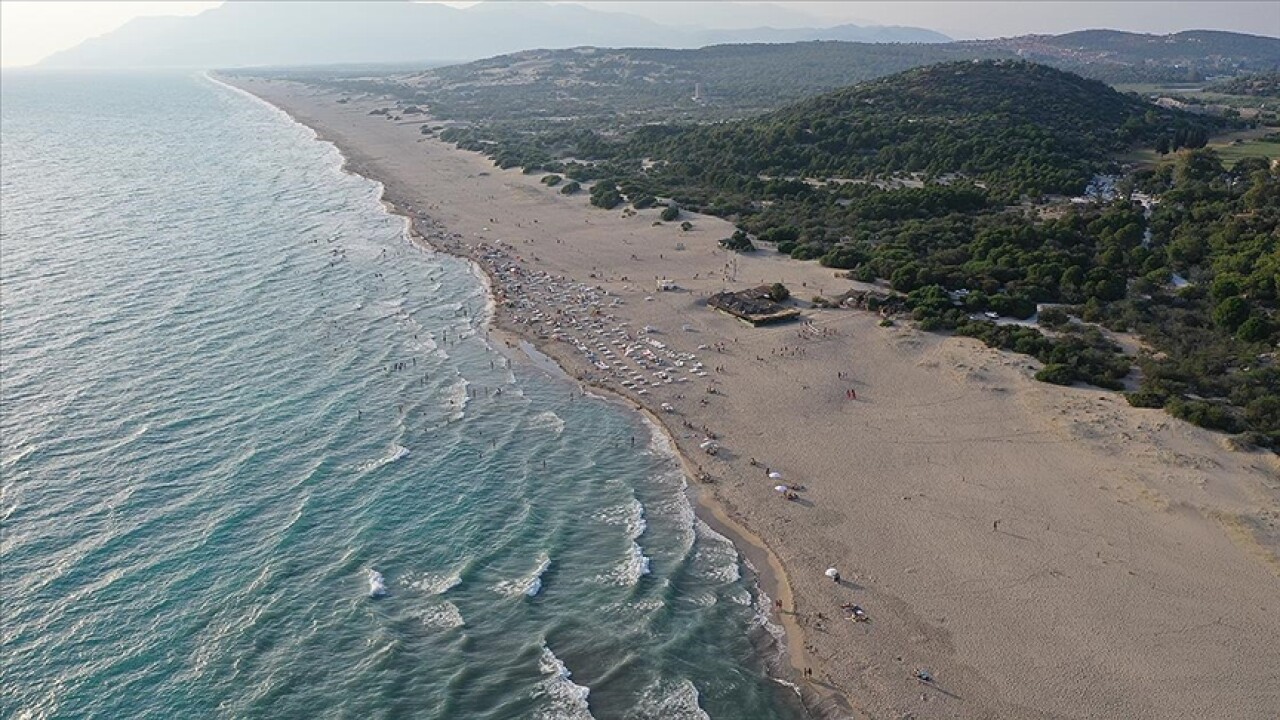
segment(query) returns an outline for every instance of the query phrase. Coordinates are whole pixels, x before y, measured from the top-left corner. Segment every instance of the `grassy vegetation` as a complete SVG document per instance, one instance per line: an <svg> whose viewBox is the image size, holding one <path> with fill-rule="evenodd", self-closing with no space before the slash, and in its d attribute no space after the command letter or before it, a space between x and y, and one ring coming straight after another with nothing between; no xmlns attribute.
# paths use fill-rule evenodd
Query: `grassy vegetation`
<svg viewBox="0 0 1280 720"><path fill-rule="evenodd" d="M1244 141L1238 143L1230 142L1225 143L1211 142L1209 147L1216 150L1224 165L1229 168L1234 167L1237 162L1246 158L1255 157L1262 157L1272 161L1280 157L1280 138L1276 139L1256 139Z"/></svg>
<svg viewBox="0 0 1280 720"><path fill-rule="evenodd" d="M1210 139L1206 147L1215 151L1223 164L1228 169L1234 167L1236 163L1247 158L1263 158L1270 161L1280 158L1280 132L1273 128L1255 128L1247 130L1223 134ZM1138 148L1121 155L1121 161L1135 166L1139 169L1150 170L1162 164L1170 164L1178 162L1179 154L1173 153L1162 156L1150 148Z"/></svg>

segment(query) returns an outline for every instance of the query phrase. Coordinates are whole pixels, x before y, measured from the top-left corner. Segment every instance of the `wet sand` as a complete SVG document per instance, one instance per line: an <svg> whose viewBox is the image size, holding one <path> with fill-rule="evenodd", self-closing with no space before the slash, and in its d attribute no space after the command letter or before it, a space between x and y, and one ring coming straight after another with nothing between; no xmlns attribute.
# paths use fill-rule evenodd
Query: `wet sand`
<svg viewBox="0 0 1280 720"><path fill-rule="evenodd" d="M603 211L539 183L538 176L497 169L486 159L420 135L421 119L397 122L367 112L390 103L365 98L338 105L334 96L282 81L236 80L238 86L285 110L342 149L351 170L384 183L386 199L434 246L478 260L495 282L497 343L528 339L571 375L644 407L667 428L692 474L707 473L711 482L695 484L707 511L730 532L782 599L792 664L815 670L804 694L822 715L935 718L1274 718L1280 705L1280 467L1274 455L1229 451L1222 438L1155 411L1130 408L1119 394L1036 383L1035 360L986 348L974 340L921 333L862 311L804 308L804 322L756 329L704 306L709 293L781 281L801 300L842 292L852 285L827 269L766 252L737 256L716 246L734 228L718 219L696 216L690 233L658 220L658 211ZM529 288L502 287L504 276L552 287L593 287L607 294L598 322L627 336L616 348L655 339L675 356L697 356L705 375L678 368L685 381L623 386L620 373L599 368L578 346L616 336L566 325L569 302L529 301ZM796 501L779 497L765 467L804 487ZM849 622L839 606L853 601L866 610L871 622ZM704 453L705 429L715 434L720 453ZM822 575L832 565L843 573L840 585ZM677 291L658 291L660 279L675 283Z"/></svg>

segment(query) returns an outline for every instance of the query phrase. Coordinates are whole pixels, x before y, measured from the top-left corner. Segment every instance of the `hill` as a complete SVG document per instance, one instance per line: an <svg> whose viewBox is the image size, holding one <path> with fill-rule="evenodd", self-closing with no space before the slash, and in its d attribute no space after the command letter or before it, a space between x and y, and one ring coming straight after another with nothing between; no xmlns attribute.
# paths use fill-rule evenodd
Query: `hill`
<svg viewBox="0 0 1280 720"><path fill-rule="evenodd" d="M756 177L860 178L875 174L923 173L934 176L957 174L985 182L1002 195L1081 192L1091 177L1106 166L1111 155L1139 144L1155 144L1162 136L1178 146L1201 146L1219 122L1165 110L1119 93L1104 84L1041 65L1011 61L976 61L929 66L815 97L761 117L674 133L659 129L639 132L635 151L669 163L667 172L704 177L726 173Z"/></svg>
<svg viewBox="0 0 1280 720"><path fill-rule="evenodd" d="M1143 34L1111 30L1086 30L1054 36L1034 35L996 40L961 43L980 48L996 48L1017 53L1023 59L1051 65L1114 83L1171 82L1198 82L1208 77L1272 70L1280 66L1280 39L1270 37L1220 31L1192 30L1164 35Z"/></svg>
<svg viewBox="0 0 1280 720"><path fill-rule="evenodd" d="M114 68L123 67L192 67L196 68L394 63L474 59L531 48L559 48L585 45L616 46L697 47L715 42L778 42L818 39L911 42L947 42L948 37L921 28L840 26L832 28L758 28L723 30L661 24L623 12L603 11L573 4L521 3L481 3L462 9L436 3L395 2L230 2L192 17L139 17L117 30L51 56L40 65L52 67Z"/></svg>
<svg viewBox="0 0 1280 720"><path fill-rule="evenodd" d="M708 121L763 112L817 94L941 60L958 60L986 56L970 49L943 45L806 42L783 44L745 44L717 45L692 50L645 48L620 49L580 48L565 50L530 50L387 80L394 90L406 99L431 105L436 116L471 122L495 122L557 117L625 116L624 122L638 123L675 120Z"/></svg>
<svg viewBox="0 0 1280 720"><path fill-rule="evenodd" d="M765 43L715 45L694 49L584 47L528 50L416 73L382 72L339 73L331 69L293 71L290 76L348 91L390 94L417 105L429 105L436 118L483 124L505 124L522 131L541 131L550 126L581 125L606 120L617 130L649 123L720 121L762 113L805 98L913 68L957 60L1030 58L1087 77L1112 82L1155 77L1185 79L1192 61L1202 68L1220 67L1226 72L1280 60L1280 40L1229 33L1189 32L1167 37L1110 31L1089 31L1059 36L1039 36L959 43L866 43L819 41L777 44ZM1154 44L1163 49L1138 50ZM1191 42L1203 36L1213 42Z"/></svg>
<svg viewBox="0 0 1280 720"><path fill-rule="evenodd" d="M1151 61L1196 62L1206 58L1232 58L1237 63L1245 65L1267 65L1276 63L1279 40L1271 37L1230 32L1206 30L1193 30L1163 35L1144 34L1110 30L1083 30L1046 38L1044 43L1067 50L1109 54L1114 61L1136 63Z"/></svg>

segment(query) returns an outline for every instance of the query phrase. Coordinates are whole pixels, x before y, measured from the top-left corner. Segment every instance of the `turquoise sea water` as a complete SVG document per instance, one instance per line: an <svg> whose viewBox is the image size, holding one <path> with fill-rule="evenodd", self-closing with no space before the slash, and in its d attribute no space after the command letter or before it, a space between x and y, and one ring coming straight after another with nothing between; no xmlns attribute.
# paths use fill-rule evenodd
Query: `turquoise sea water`
<svg viewBox="0 0 1280 720"><path fill-rule="evenodd" d="M636 416L532 369L510 368L482 337L487 302L482 285L464 262L409 246L402 220L384 213L376 184L341 172L338 152L271 107L196 75L72 75L14 72L3 77L0 270L0 598L3 602L0 716L16 718L791 718L800 716L790 690L768 677L767 660L777 650L751 575L729 543L694 518L671 455Z"/></svg>

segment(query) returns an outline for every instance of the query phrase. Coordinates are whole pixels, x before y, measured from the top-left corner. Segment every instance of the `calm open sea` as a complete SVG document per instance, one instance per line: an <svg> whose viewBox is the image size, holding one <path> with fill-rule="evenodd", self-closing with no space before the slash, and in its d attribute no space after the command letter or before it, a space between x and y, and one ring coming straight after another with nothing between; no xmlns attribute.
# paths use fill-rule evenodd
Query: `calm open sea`
<svg viewBox="0 0 1280 720"><path fill-rule="evenodd" d="M0 270L0 598L3 604L0 716L15 718L799 718L792 691L768 677L766 666L776 647L751 575L731 544L694 518L670 450L635 416L532 369L510 368L482 337L488 298L465 262L410 247L402 220L383 211L377 184L342 172L338 152L276 110L198 75L14 73L3 77Z"/></svg>

